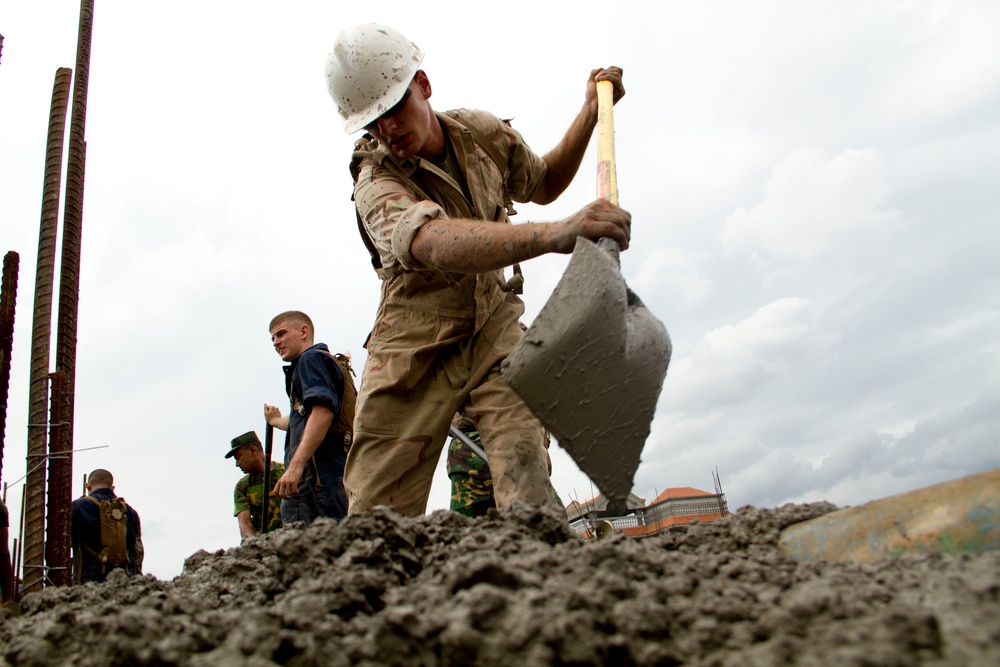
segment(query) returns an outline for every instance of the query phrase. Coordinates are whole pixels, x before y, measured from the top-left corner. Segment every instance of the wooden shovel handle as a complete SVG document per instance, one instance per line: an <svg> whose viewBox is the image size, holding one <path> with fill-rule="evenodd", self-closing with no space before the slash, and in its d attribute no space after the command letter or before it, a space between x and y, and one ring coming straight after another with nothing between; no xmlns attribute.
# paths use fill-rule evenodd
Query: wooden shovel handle
<svg viewBox="0 0 1000 667"><path fill-rule="evenodd" d="M598 114L597 129L598 135L597 194L599 198L604 198L617 206L618 198L614 141L613 98L614 84L610 81L597 81L596 87L598 98ZM620 248L617 242L610 238L605 237L598 240L598 246L608 251L617 259Z"/></svg>
<svg viewBox="0 0 1000 667"><path fill-rule="evenodd" d="M598 142L597 146L598 152L597 185L598 197L607 199L617 206L618 198L615 158L613 106L613 96L614 84L610 81L600 81L596 83L598 99L598 118L597 122Z"/></svg>

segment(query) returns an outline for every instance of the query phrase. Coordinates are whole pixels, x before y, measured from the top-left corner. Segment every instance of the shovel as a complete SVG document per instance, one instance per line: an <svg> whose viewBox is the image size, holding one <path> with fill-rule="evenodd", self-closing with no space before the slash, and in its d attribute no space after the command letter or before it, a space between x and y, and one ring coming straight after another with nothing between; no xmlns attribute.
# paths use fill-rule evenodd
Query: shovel
<svg viewBox="0 0 1000 667"><path fill-rule="evenodd" d="M260 534L267 534L270 521L270 482L273 442L273 426L268 423L265 430L265 460L263 484L263 493L261 513L262 514Z"/></svg>
<svg viewBox="0 0 1000 667"><path fill-rule="evenodd" d="M621 276L617 243L605 237L596 243L579 237L566 271L537 318L502 365L503 376L607 499L609 510L624 513L670 359L671 345L665 326L649 312ZM617 187L614 156L613 83L598 81L598 196L617 204Z"/></svg>

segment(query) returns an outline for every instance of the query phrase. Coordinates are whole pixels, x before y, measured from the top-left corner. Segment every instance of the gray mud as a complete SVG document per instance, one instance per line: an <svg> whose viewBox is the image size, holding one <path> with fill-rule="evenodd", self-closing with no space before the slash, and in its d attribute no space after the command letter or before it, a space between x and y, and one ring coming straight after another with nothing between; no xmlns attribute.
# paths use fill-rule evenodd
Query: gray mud
<svg viewBox="0 0 1000 667"><path fill-rule="evenodd" d="M25 598L20 615L0 610L0 665L183 665L221 667L240 665L741 665L1000 665L1000 554L903 556L869 565L794 562L780 554L776 542L782 527L836 509L822 503L767 510L744 508L728 519L644 540L619 536L600 542L581 542L556 515L521 506L476 520L445 512L410 520L384 508L337 523L321 520L309 528L291 527L226 551L196 553L186 561L183 574L168 583L149 576L129 580L116 574L106 584L47 590Z"/></svg>

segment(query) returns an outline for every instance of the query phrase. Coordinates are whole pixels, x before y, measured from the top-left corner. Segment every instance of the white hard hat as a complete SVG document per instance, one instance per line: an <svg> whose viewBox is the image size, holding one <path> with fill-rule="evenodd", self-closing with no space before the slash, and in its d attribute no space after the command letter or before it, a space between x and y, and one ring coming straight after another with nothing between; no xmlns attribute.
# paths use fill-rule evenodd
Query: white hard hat
<svg viewBox="0 0 1000 667"><path fill-rule="evenodd" d="M326 83L331 96L336 103L347 133L354 133L374 121L401 100L424 57L423 51L397 31L385 25L371 23L344 30L338 36L328 57L326 67Z"/></svg>

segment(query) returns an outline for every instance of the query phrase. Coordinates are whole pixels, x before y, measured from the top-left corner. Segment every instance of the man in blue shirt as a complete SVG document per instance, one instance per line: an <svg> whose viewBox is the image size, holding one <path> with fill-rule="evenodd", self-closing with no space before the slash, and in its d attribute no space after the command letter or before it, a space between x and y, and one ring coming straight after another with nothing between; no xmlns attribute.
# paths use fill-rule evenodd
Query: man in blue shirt
<svg viewBox="0 0 1000 667"><path fill-rule="evenodd" d="M88 495L74 500L72 504L72 541L74 553L74 583L103 582L112 569L122 569L130 576L141 573L144 552L141 537L141 526L139 517L136 511L115 494L113 476L108 470L96 469L89 476L85 485Z"/></svg>
<svg viewBox="0 0 1000 667"><path fill-rule="evenodd" d="M274 488L274 494L282 499L281 512L283 525L298 521L310 523L320 516L339 519L347 514L347 499L343 484L343 476L346 459L345 443L334 427L338 423L344 395L344 376L325 343L314 344L314 328L311 318L299 311L286 311L273 318L269 326L273 346L283 361L290 363L283 368L291 410L287 416L282 416L279 408L265 404L264 412L267 423L286 432L284 460L286 470Z"/></svg>

